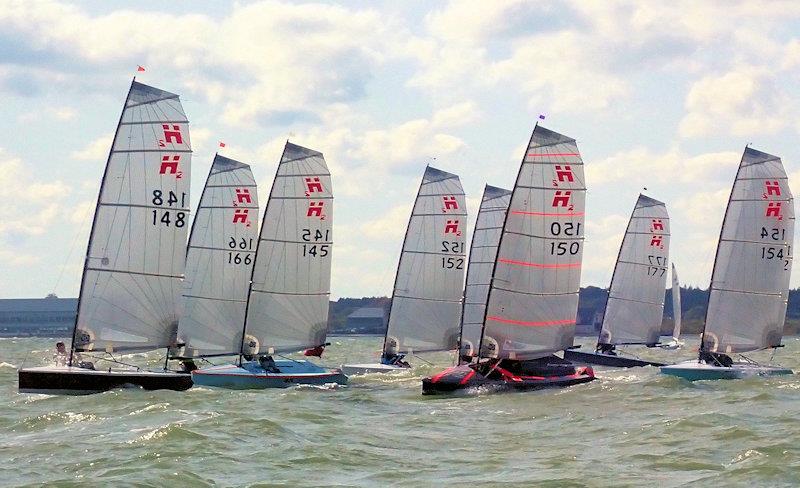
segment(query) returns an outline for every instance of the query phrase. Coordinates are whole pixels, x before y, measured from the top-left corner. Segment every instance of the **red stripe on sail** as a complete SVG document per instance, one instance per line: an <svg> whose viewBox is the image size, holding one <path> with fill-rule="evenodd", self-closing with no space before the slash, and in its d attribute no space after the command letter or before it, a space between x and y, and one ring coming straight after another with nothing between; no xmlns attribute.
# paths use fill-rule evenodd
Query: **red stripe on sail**
<svg viewBox="0 0 800 488"><path fill-rule="evenodd" d="M499 322L523 326L534 327L541 327L563 325L568 325L575 324L575 319L560 320L548 321L539 321L535 322L514 320L512 319L508 319L497 316L491 316L486 319L491 320Z"/></svg>
<svg viewBox="0 0 800 488"><path fill-rule="evenodd" d="M531 267L544 268L559 268L580 267L581 263L550 264L537 263L518 261L500 258L498 262L515 265Z"/></svg>
<svg viewBox="0 0 800 488"><path fill-rule="evenodd" d="M583 212L576 212L558 213L536 212L516 211L512 211L511 214L522 215L543 216L564 217L583 216L586 214Z"/></svg>

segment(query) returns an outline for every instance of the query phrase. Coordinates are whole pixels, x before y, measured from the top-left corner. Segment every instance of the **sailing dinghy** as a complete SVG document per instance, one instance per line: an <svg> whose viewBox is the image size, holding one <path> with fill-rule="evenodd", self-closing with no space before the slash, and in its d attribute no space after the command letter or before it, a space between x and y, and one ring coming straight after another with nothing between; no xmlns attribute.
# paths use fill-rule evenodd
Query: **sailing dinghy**
<svg viewBox="0 0 800 488"><path fill-rule="evenodd" d="M677 376L692 381L792 374L792 370L782 367L763 365L742 356L741 360L734 361L730 354L780 347L787 306L792 260L791 250L794 232L794 211L793 198L784 168L779 157L747 147L744 151L729 199L720 234L710 285L709 299L700 346L698 359L661 367L662 373Z"/></svg>
<svg viewBox="0 0 800 488"><path fill-rule="evenodd" d="M284 358L274 359L273 356L304 350L322 350L326 343L331 271L333 200L330 174L322 153L287 142L275 176L260 231L243 320L240 324L242 339L238 346L239 362L194 370L192 375L196 385L241 389L283 388L298 384L346 384L347 378L340 370L323 368L309 361Z"/></svg>
<svg viewBox="0 0 800 488"><path fill-rule="evenodd" d="M506 212L511 198L511 191L486 184L471 241L463 300L458 363L470 362L477 357L491 278Z"/></svg>
<svg viewBox="0 0 800 488"><path fill-rule="evenodd" d="M673 262L671 274L672 282L672 291L671 289L673 318L674 326L672 336L669 342L661 344L660 347L664 349L678 349L683 346L683 342L679 340L682 322L681 301L680 285L675 265Z"/></svg>
<svg viewBox="0 0 800 488"><path fill-rule="evenodd" d="M125 386L141 387L148 390L159 389L185 390L192 386L190 374L165 370L145 371L135 367L127 367L114 358L114 354L165 349L175 343L184 267L189 216L189 196L191 151L187 119L177 95L137 82L133 80L121 115L102 179L84 265L76 321L73 331L70 354L63 365L19 369L19 391L54 394L90 394Z"/></svg>
<svg viewBox="0 0 800 488"><path fill-rule="evenodd" d="M658 346L663 313L670 234L669 217L664 203L644 195L640 194L633 210L621 244L608 293L597 345L594 352L565 351L565 359L582 363L616 367L663 366L663 364L646 361L640 359L618 355L616 346L643 345L650 347Z"/></svg>
<svg viewBox="0 0 800 488"><path fill-rule="evenodd" d="M483 328L475 362L451 367L436 375L423 379L423 394L434 394L475 387L522 390L571 385L594 380L593 370L587 366L577 366L553 354L572 347L575 332L584 230L585 187L582 161L575 140L537 125L534 130L520 168L503 225L483 319Z"/></svg>
<svg viewBox="0 0 800 488"><path fill-rule="evenodd" d="M418 353L451 350L457 347L465 264L465 244L466 212L464 192L458 176L432 167L427 166L422 179L408 225L398 266L386 333L380 363L353 364L341 366L345 374L357 374L404 371L411 367L403 357Z"/></svg>
<svg viewBox="0 0 800 488"><path fill-rule="evenodd" d="M211 165L190 232L183 298L183 310L178 328L178 339L185 347L172 352L171 359L182 361L190 371L196 368L195 359L239 355L241 346L246 303L258 239L258 206L257 187L250 165L216 154Z"/></svg>

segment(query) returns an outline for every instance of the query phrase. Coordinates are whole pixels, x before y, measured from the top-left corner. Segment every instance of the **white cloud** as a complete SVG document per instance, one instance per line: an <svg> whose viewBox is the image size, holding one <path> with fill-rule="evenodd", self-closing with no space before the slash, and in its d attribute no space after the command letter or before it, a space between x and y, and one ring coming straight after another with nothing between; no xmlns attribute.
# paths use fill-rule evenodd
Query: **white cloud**
<svg viewBox="0 0 800 488"><path fill-rule="evenodd" d="M623 182L632 187L647 187L664 183L694 184L700 186L707 185L709 181L728 180L732 181L733 177L732 169L738 166L742 154L731 151L708 153L691 156L678 149L672 149L665 153L657 154L644 147L639 147L622 151L585 166L587 184L591 187Z"/></svg>
<svg viewBox="0 0 800 488"><path fill-rule="evenodd" d="M75 160L99 162L107 160L113 138L113 134L109 133L97 138L89 142L83 149L71 152L70 157Z"/></svg>
<svg viewBox="0 0 800 488"><path fill-rule="evenodd" d="M790 119L790 111L794 104L789 95L783 92L782 85L774 77L774 72L767 68L741 67L720 75L712 75L704 77L693 84L686 98L686 108L688 112L680 124L680 134L686 137L698 137L714 134L727 133L739 136L774 133L786 126Z"/></svg>

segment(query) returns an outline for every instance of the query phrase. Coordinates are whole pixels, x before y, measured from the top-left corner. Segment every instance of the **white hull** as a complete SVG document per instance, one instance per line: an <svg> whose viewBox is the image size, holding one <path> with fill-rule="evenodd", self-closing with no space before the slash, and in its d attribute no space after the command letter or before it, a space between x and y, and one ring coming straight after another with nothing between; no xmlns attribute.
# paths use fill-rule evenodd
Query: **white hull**
<svg viewBox="0 0 800 488"><path fill-rule="evenodd" d="M743 362L739 363L735 363L729 367L723 367L709 364L695 360L692 360L662 367L660 371L664 374L681 377L690 381L705 380L730 379L738 379L756 376L771 376L793 374L792 369Z"/></svg>
<svg viewBox="0 0 800 488"><path fill-rule="evenodd" d="M396 373L410 370L410 368L396 365L390 365L379 363L364 363L362 364L358 364L342 365L340 368L344 374L349 376L353 375L357 375L377 373Z"/></svg>

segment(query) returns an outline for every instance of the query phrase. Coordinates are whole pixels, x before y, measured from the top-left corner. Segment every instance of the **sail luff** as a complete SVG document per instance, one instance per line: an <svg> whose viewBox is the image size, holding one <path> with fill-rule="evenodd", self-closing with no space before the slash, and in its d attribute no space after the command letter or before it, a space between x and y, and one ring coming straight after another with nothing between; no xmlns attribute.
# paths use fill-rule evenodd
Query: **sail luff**
<svg viewBox="0 0 800 488"><path fill-rule="evenodd" d="M519 171L505 219L487 303L480 352L480 357L519 359L543 357L572 346L574 336L581 268L585 201L585 186L582 161L574 139L536 125Z"/></svg>
<svg viewBox="0 0 800 488"><path fill-rule="evenodd" d="M245 317L244 312L257 242L258 210L257 187L250 166L216 154L211 166L191 230L187 255L187 265L183 299L184 309L179 325L179 340L186 344L185 357L201 357L239 354L241 347L240 329Z"/></svg>
<svg viewBox="0 0 800 488"><path fill-rule="evenodd" d="M239 361L240 363L245 350L245 342L247 327L247 320L253 289L253 279L255 271L255 261L251 270L251 274L248 285L248 289L244 317L242 321L242 337L239 354ZM275 186L278 180L278 176L280 169L280 162L276 168L274 177L271 185L268 199L265 205L264 214L259 229L258 240L256 246L256 262L258 255L258 250L261 244L265 225L264 219L268 212L272 198L271 197L275 189ZM288 146L288 140L287 140L279 160L283 162Z"/></svg>
<svg viewBox="0 0 800 488"><path fill-rule="evenodd" d="M679 280L674 262L672 264L672 296L673 318L674 324L673 335L673 339L678 340L680 335L682 320L680 288Z"/></svg>
<svg viewBox="0 0 800 488"><path fill-rule="evenodd" d="M180 283L184 270L189 211L188 207L191 152L187 119L177 95L134 81L129 90L107 160L96 205L83 272L76 325L73 331L72 351L95 350L116 351L154 349L174 344L179 310Z"/></svg>
<svg viewBox="0 0 800 488"><path fill-rule="evenodd" d="M462 232L466 225L466 212L463 188L457 175L427 166L410 217L397 270L384 348L384 354L402 354L453 349L457 347L465 269L465 240Z"/></svg>
<svg viewBox="0 0 800 488"><path fill-rule="evenodd" d="M114 144L112 140L100 185L98 190L98 194L91 228L87 245L79 290L83 290L87 274L91 246L95 233L97 221L97 216L101 198L108 172ZM76 335L78 328L78 323L81 312L83 293L79 293L76 316L72 332L70 351L69 364L72 365L75 349ZM115 132L114 139L116 139L125 113L125 109L135 81L135 76L132 81L126 96L126 101L121 112Z"/></svg>
<svg viewBox="0 0 800 488"><path fill-rule="evenodd" d="M785 170L780 159L776 156L746 147L734 181L721 228L710 286L708 306L701 343L701 351L733 353L779 346L782 338L792 261L791 247L793 242L794 224L793 198Z"/></svg>
<svg viewBox="0 0 800 488"><path fill-rule="evenodd" d="M664 203L640 194L632 212L621 244L608 292L598 344L656 344L659 340L663 311L670 237L669 217Z"/></svg>
<svg viewBox="0 0 800 488"><path fill-rule="evenodd" d="M399 270L402 264L404 255L403 250L405 249L409 234L414 211L414 206L416 206L416 202L419 198L425 178L423 173L414 201L415 202L410 212L399 257L392 289L392 300L391 300L386 322L387 326L384 337L382 349L383 354L387 354L387 344L389 337L389 324L391 321L393 309L395 308L394 292L397 288L399 277ZM430 165L426 165L425 171L426 173Z"/></svg>
<svg viewBox="0 0 800 488"><path fill-rule="evenodd" d="M486 185L484 191L476 220L471 242L462 304L461 325L459 345L459 362L462 356L477 356L493 266L496 259L500 235L511 194L509 190Z"/></svg>

